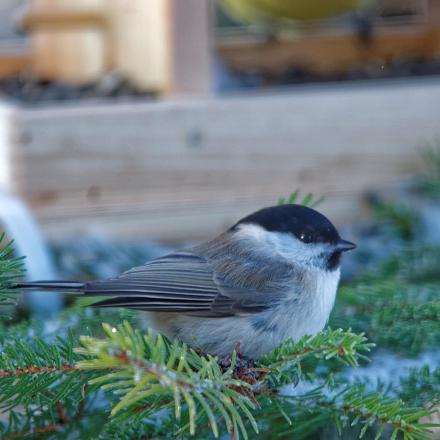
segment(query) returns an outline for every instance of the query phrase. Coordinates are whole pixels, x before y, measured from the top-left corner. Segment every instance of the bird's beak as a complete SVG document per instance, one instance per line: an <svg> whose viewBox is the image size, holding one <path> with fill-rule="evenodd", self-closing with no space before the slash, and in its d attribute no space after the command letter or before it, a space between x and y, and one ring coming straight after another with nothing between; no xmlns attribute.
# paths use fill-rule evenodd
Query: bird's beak
<svg viewBox="0 0 440 440"><path fill-rule="evenodd" d="M349 251L355 249L356 247L356 245L354 243L341 239L336 243L336 249L341 252Z"/></svg>

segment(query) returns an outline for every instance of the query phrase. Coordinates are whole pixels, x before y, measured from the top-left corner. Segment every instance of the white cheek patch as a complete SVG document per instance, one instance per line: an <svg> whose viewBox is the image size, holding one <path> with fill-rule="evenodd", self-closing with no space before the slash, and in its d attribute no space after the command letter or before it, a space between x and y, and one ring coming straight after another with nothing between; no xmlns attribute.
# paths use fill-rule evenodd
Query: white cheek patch
<svg viewBox="0 0 440 440"><path fill-rule="evenodd" d="M317 261L322 255L330 252L329 245L322 243L305 243L288 233L276 232L270 232L258 225L252 224L243 224L239 226L237 233L239 237L250 242L259 247L261 252L269 254L275 252L284 258L294 263L301 263L307 265L315 266Z"/></svg>
<svg viewBox="0 0 440 440"><path fill-rule="evenodd" d="M254 240L259 242L267 240L267 236L268 232L260 226L255 224L249 224L246 223L238 225L236 233L239 238L245 239L249 239Z"/></svg>

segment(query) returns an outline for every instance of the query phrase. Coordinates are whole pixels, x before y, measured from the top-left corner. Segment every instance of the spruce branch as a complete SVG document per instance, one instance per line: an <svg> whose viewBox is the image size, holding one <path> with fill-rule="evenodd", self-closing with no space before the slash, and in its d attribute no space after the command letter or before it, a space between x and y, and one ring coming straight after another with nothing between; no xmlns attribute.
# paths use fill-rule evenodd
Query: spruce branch
<svg viewBox="0 0 440 440"><path fill-rule="evenodd" d="M12 376L17 377L23 375L35 375L51 373L64 373L77 370L77 366L73 365L65 364L60 367L56 366L45 366L43 367L31 366L23 368L17 368L9 370L0 370L0 378L10 377Z"/></svg>
<svg viewBox="0 0 440 440"><path fill-rule="evenodd" d="M21 340L13 340L3 345L0 360L0 409L9 411L20 405L32 405L36 407L56 406L58 401L62 400L73 393L81 395L81 388L90 378L85 375L77 368L76 363L82 358L73 351L76 341L70 331L65 339L58 338L55 343L48 343L39 338L35 338L28 343Z"/></svg>
<svg viewBox="0 0 440 440"><path fill-rule="evenodd" d="M428 146L422 153L422 159L424 163L424 173L420 176L418 184L418 189L422 191L426 195L434 199L438 199L440 192L440 150L438 144Z"/></svg>
<svg viewBox="0 0 440 440"><path fill-rule="evenodd" d="M278 387L284 384L296 383L303 377L303 364L308 361L323 361L328 362L334 358L343 365L353 367L357 366L359 361L369 359L362 353L370 351L374 347L374 343L368 343L366 338L363 333L359 334L353 333L351 329L347 330L337 329L334 330L329 327L313 337L306 335L297 342L290 339L284 342L271 353L260 361L259 366L269 369L270 373L268 379L269 384L273 387Z"/></svg>
<svg viewBox="0 0 440 440"><path fill-rule="evenodd" d="M178 432L183 433L186 427L194 435L197 422L207 417L214 435L218 435L217 419L220 414L227 423L228 432L233 431L236 439L241 435L247 439L245 423L251 423L257 433L255 418L250 412L259 410L240 389L249 389L249 383L243 380L232 379L232 370L222 373L215 358L201 356L177 342L171 344L161 337L150 333L142 336L127 324L116 329L106 326L107 339L101 340L88 337L82 339L83 348L77 351L92 358L78 363L81 369L113 369L109 372L91 381L118 394L121 400L113 407L112 414L116 415L121 411L138 409L140 403L151 410L169 408L173 406L176 418L180 418L185 404L190 422ZM314 395L314 404L333 420L343 415L352 425L361 424L363 434L374 424L390 426L395 434L402 433L410 440L426 439L427 427L415 422L429 411L405 407L402 401L382 396L378 393L367 393L362 387L348 386L329 399L323 392ZM369 350L371 346L362 335L331 329L315 337L306 337L296 344L291 341L284 344L260 364L276 372L287 365L296 364L310 356L328 360L336 356L348 365L355 365L364 356L358 352ZM259 382L254 390L257 400L263 404L268 395ZM295 404L289 410L294 413L301 407ZM271 393L272 401L282 397ZM345 426L346 422L338 422Z"/></svg>
<svg viewBox="0 0 440 440"><path fill-rule="evenodd" d="M406 406L402 400L390 398L377 391L367 392L363 385L350 385L336 390L328 383L298 396L274 395L261 404L261 411L255 415L261 424L272 428L267 434L267 438L279 437L284 438L305 438L325 427L329 428L332 423L340 436L345 430L357 430L357 438L364 438L368 432L376 439L387 438L404 438L408 440L427 440L431 438L430 429L435 425L427 423L418 423L419 419L428 415L431 411L424 408ZM261 438L266 438L266 434L262 431Z"/></svg>
<svg viewBox="0 0 440 440"><path fill-rule="evenodd" d="M60 401L56 401L56 409L58 417L58 420L48 424L41 426L26 427L25 429L11 432L5 435L4 440L10 440L28 438L33 438L38 437L44 434L49 434L58 432L65 428L66 425L72 421L66 414L65 409Z"/></svg>
<svg viewBox="0 0 440 440"><path fill-rule="evenodd" d="M21 277L24 272L23 257L14 257L13 241L10 241L4 244L5 238L5 233L1 233L0 236L0 306L3 306L15 304L16 292L12 291L10 283Z"/></svg>
<svg viewBox="0 0 440 440"><path fill-rule="evenodd" d="M68 433L75 433L75 438L88 438L89 430L85 436L81 436L85 415L88 420L95 419L97 414L100 414L99 410L93 410L93 413L85 413L85 390L82 398L75 406L74 410L65 406L66 402L56 401L55 407L46 407L35 410L32 405L26 408L21 408L16 412L13 410L9 412L9 422L5 428L0 425L0 438L7 440L30 438L70 438ZM104 423L104 418L101 423Z"/></svg>
<svg viewBox="0 0 440 440"><path fill-rule="evenodd" d="M3 440L13 440L34 437L39 435L52 433L57 432L60 428L59 424L54 423L46 426L41 427L37 427L31 430L32 429L21 431L13 432L5 436Z"/></svg>
<svg viewBox="0 0 440 440"><path fill-rule="evenodd" d="M390 439L396 439L398 434L402 434L406 440L428 440L432 437L428 428L432 425L417 423L419 419L431 413L423 408L406 407L403 401L399 399L394 399L381 395L378 391L365 392L365 387L361 386L357 388L347 387L334 398L331 403L338 410L345 414L348 418L338 417L335 422L342 421L342 427L348 426L348 419L351 419L350 426L362 425L359 438L364 438L368 428L378 423L379 427L376 438L380 438L384 430L387 426L391 427L391 432ZM341 402L337 401L341 398Z"/></svg>
<svg viewBox="0 0 440 440"><path fill-rule="evenodd" d="M369 280L361 281L352 286L345 286L340 289L338 304L331 320L334 325L349 325L357 332L363 332L380 346L385 347L393 351L404 352L414 355L426 349L438 347L440 340L440 327L438 323L440 319L440 306L439 285L433 283L424 285L412 284L405 279L401 280L401 273L396 278L377 280L373 281Z"/></svg>
<svg viewBox="0 0 440 440"><path fill-rule="evenodd" d="M188 428L191 435L195 434L197 422L202 415L207 417L213 434L218 438L219 432L217 419L219 414L226 424L228 432L235 432L235 438L248 438L244 422L244 418L250 422L254 430L258 433L257 424L250 410L256 408L251 398L238 391L251 387L248 383L232 378L232 368L223 373L215 358L198 354L179 342L169 343L162 337L151 332L143 336L126 322L116 329L104 324L104 329L108 338L102 340L90 337L81 337L82 348L77 349L77 353L91 358L78 363L79 368L87 370L115 370L91 380L92 384L99 385L102 389L109 390L121 397L111 411L113 416L121 411L134 410L140 404L159 409L174 407L175 418L179 420L185 410L188 416Z"/></svg>
<svg viewBox="0 0 440 440"><path fill-rule="evenodd" d="M405 406L401 400L388 397L376 391L368 393L363 386L349 384L342 388L328 378L324 384L303 395L285 396L279 392L280 386L309 378L304 372L311 365L316 370L317 361L328 366L338 362L343 366L356 366L373 346L363 335L348 331L328 329L314 337L306 336L297 342L287 341L257 364L257 368L237 371L236 352L232 354L231 365L224 370L214 357L197 353L179 342L172 342L151 333L142 335L126 323L116 328L104 324L105 338L81 337L81 347L75 350L78 342L71 332L50 342L41 338L30 338L25 325L0 329L1 353L0 360L0 409L9 411L9 422L0 423L1 438L19 439L46 435L64 438L70 433L93 439L130 439L173 432L182 437L197 434L204 438L212 434L219 436L224 425L234 439L245 438L253 431L272 439L274 435L302 437L313 433L332 422L339 430L358 428L358 438L372 432L379 438L429 439L429 424L418 423L419 419L430 413L422 405L438 402L438 372L420 371L403 382L400 396L423 408ZM348 295L354 330L367 331L383 343L384 327L402 336L402 330L393 325L392 317L400 313L399 319L407 324L405 328L414 329L421 321L435 324L438 320L438 273L426 259L422 263L437 285L433 288L414 283L419 270L412 272L401 263L389 277L387 286L377 287L377 278L370 282L373 293L357 290ZM22 259L13 257L11 243L0 251L0 303L9 303L14 297L6 284L21 275ZM96 397L104 403L99 411L87 405ZM94 328L101 315L94 313L87 317ZM418 390L423 390L423 399L410 399ZM310 204L313 200L307 195L302 204ZM298 195L294 195L285 202L294 203ZM366 316L371 318L366 326L362 326ZM430 334L439 335L433 327Z"/></svg>
<svg viewBox="0 0 440 440"><path fill-rule="evenodd" d="M75 340L71 334L67 340L59 340L54 344L36 342L25 345L15 342L7 346L1 362L0 395L4 408L12 408L20 404L29 408L33 406L50 414L56 413L56 423L47 423L55 416L45 417L48 422L9 433L19 438L20 433L42 433L49 429L65 433L66 426L74 422L80 401L84 400L83 388L86 382L91 384L91 392L103 389L110 398L112 419L121 423L137 420L135 425L142 424L149 417L161 411L165 421L173 412L178 424L171 424L173 430L181 435L188 431L192 435L208 426L214 435L220 435L220 424L225 424L228 431L234 433L234 438L247 438L250 428L258 433L257 418L264 428L264 419L272 413L266 402L276 403L278 416L282 416L284 429L290 424L285 422L290 419L295 433L302 429L298 416L305 408L320 420L332 421L344 427L347 423L358 424L365 431L374 425L389 426L395 431L406 435L409 440L425 440L426 425L417 424L415 420L430 412L405 408L401 402L376 394L367 393L359 387L349 386L330 397L321 389L310 395L287 398L279 394L276 388L268 393L269 379L280 372L295 371L301 376L301 364L310 358L324 360L335 358L348 365L355 365L371 347L364 336L347 331L329 329L313 338L305 337L297 343L288 341L260 362L260 367L270 371L268 376L262 375L259 381L247 380L245 374L238 377L235 373L235 353L228 371L221 370L216 358L199 354L179 342L171 343L159 335L148 334L142 335L127 323L116 328L104 324L106 338L81 337L81 348L74 350ZM76 411L68 413L64 408L70 397ZM28 417L35 417L35 409Z"/></svg>
<svg viewBox="0 0 440 440"><path fill-rule="evenodd" d="M434 407L440 403L440 366L435 369L431 369L427 366L422 366L424 367L412 369L407 377L401 379L399 385L396 391L401 399L414 405L424 405L430 408Z"/></svg>
<svg viewBox="0 0 440 440"><path fill-rule="evenodd" d="M313 194L309 192L300 201L299 197L300 191L296 190L290 194L287 198L282 197L278 198L277 203L278 205L287 204L295 204L295 203L310 207L312 208L315 207L323 201L325 197L322 197L315 199Z"/></svg>
<svg viewBox="0 0 440 440"><path fill-rule="evenodd" d="M284 342L278 347L268 356L263 359L262 364L271 369L290 362L300 362L304 357L312 355L317 358L327 359L326 360L337 357L343 362L354 367L358 365L358 359L368 359L359 352L370 350L375 344L369 343L363 333L359 334L353 333L351 329L347 330L338 329L334 330L329 327L314 336L306 335L297 342L290 339Z"/></svg>

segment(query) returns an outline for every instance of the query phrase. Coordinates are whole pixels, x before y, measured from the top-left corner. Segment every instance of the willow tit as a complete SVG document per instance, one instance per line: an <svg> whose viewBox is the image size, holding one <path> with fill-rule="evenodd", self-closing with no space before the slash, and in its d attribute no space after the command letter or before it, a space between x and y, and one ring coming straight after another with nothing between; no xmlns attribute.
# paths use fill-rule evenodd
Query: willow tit
<svg viewBox="0 0 440 440"><path fill-rule="evenodd" d="M239 342L243 356L258 358L271 351L281 342L290 337L297 340L306 335L313 335L324 328L333 306L340 276L340 261L342 252L354 249L355 244L341 239L335 227L325 216L310 208L299 205L290 204L265 208L245 217L215 239L186 250L178 251L131 269L116 277L101 281L79 282L40 282L20 283L16 287L73 291L89 296L112 296L93 305L100 307L124 307L146 311L150 315L152 327L172 339L177 338L193 346L197 346L212 354L226 356Z"/></svg>

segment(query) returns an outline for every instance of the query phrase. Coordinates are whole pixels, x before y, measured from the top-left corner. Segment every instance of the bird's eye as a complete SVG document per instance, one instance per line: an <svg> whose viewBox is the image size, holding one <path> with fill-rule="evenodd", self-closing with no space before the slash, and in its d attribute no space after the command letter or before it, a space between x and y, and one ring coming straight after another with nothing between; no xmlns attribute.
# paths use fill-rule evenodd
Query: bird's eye
<svg viewBox="0 0 440 440"><path fill-rule="evenodd" d="M299 238L302 242L306 243L310 243L314 240L313 239L311 234L304 233L301 233L299 236Z"/></svg>
<svg viewBox="0 0 440 440"><path fill-rule="evenodd" d="M311 241L311 237L308 235L304 233L302 233L299 238L301 238L299 239L305 243L309 243Z"/></svg>

